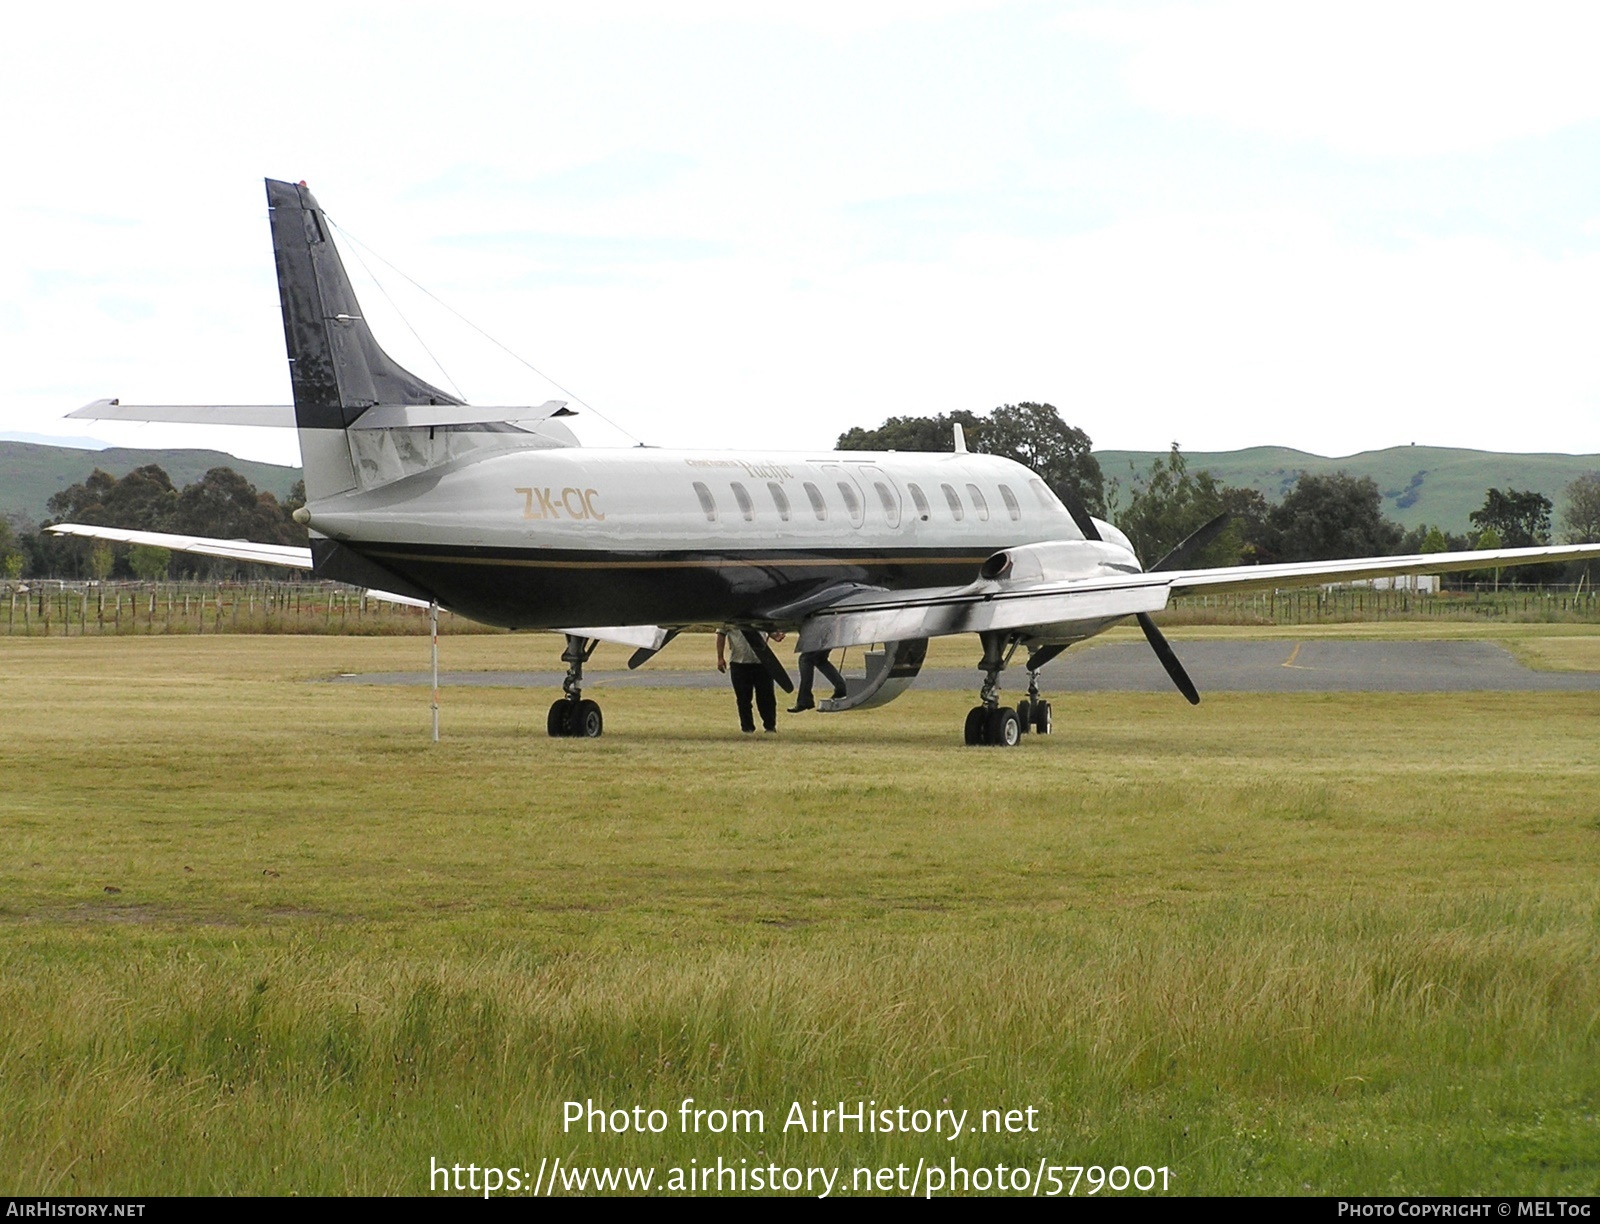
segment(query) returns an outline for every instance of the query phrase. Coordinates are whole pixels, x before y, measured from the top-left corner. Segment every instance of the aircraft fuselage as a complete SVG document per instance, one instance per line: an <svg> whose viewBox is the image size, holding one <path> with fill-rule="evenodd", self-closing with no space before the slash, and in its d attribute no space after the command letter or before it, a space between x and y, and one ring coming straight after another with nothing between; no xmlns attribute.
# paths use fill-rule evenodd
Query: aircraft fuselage
<svg viewBox="0 0 1600 1224"><path fill-rule="evenodd" d="M488 451L308 505L310 525L465 616L510 628L550 628L574 624L682 624L760 621L819 592L849 584L893 590L970 583L987 557L1005 547L1043 541L1079 541L1083 576L1138 570L1132 554L1118 543L1088 541L1038 476L1014 462L989 455L879 452L775 453L664 450L643 447L623 450L573 448Z"/></svg>

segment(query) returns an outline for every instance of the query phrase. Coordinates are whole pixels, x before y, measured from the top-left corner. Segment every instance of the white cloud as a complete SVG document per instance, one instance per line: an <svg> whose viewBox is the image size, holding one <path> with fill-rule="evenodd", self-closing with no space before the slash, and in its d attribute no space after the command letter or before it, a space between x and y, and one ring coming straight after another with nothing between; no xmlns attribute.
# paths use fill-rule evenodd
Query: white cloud
<svg viewBox="0 0 1600 1224"><path fill-rule="evenodd" d="M1337 4L1290 4L1275 0L1227 0L1214 4L1168 6L1153 10L1098 9L1068 14L1061 24L1075 34L1112 40L1127 46L1126 83L1136 100L1166 114L1206 118L1293 139L1314 139L1354 153L1388 155L1428 154L1480 149L1600 118L1600 74L1595 71L1593 51L1600 36L1600 9L1582 0L1510 4L1439 0L1346 0Z"/></svg>
<svg viewBox="0 0 1600 1224"><path fill-rule="evenodd" d="M1453 147L1592 113L1563 48L1525 108L1391 112L1361 98L1399 91L1422 27L1406 8L1379 52L1373 9L1357 7L1345 33L1241 3L1130 16L1098 9L1067 20L1080 39L1038 28L1053 14L1007 6L941 27L891 5L892 28L771 26L709 5L660 23L516 9L408 9L402 21L333 5L319 19L312 52L295 20L214 27L168 40L171 10L117 9L71 38L65 19L34 10L7 45L0 106L26 118L5 131L9 184L0 223L23 240L0 266L0 334L11 375L0 427L57 433L57 415L102 394L137 402L274 402L288 393L260 176L306 177L337 221L639 437L661 444L821 447L850 425L1026 398L1051 400L1104 446L1217 448L1273 442L1341 452L1401 441L1596 451L1595 268L1578 228L1597 211L1577 179L1554 241L1489 233L1456 198L1400 199L1384 176L1307 153L1286 169L1315 187L1259 193L1279 169L1271 156L1196 141L1172 159L1170 126L1126 105L1094 69L1093 54L1111 35L1128 40L1132 78L1171 109L1363 148ZM534 403L559 393L388 277L408 316L472 399ZM426 378L433 369L398 319L385 320L380 338ZM1500 62L1514 65L1541 19L1504 38ZM587 413L577 425L594 442L619 440ZM1435 72L1428 87L1448 101L1464 88ZM1354 63L1375 83L1364 93L1348 86ZM238 446L259 454L265 433L240 433ZM52 91L69 65L75 87Z"/></svg>

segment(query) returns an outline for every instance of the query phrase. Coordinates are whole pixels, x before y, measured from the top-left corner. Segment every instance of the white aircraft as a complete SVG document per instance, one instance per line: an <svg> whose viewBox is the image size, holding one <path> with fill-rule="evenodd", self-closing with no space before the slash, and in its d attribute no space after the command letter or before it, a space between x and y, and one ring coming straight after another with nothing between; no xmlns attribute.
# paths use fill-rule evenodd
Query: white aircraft
<svg viewBox="0 0 1600 1224"><path fill-rule="evenodd" d="M685 627L730 626L743 633L782 688L793 687L761 631L796 631L801 652L880 643L867 679L819 708L832 712L884 704L911 685L932 636L975 632L982 646L980 695L965 721L965 743L1014 746L1025 731L1049 732L1052 707L1039 693L1038 670L1068 647L1133 616L1182 694L1197 704L1195 687L1151 618L1175 592L1241 590L1575 558L1600 553L1600 544L1205 569L1187 568L1212 523L1147 572L1115 526L1064 506L1037 475L1012 460L967 452L958 428L952 453L759 452L583 448L560 420L566 407L472 407L402 369L380 348L364 320L321 210L304 184L266 181L294 403L289 406L132 406L105 399L71 415L80 418L292 425L298 429L308 503L295 516L310 530L310 549L61 524L54 531L299 568L514 629L559 629L566 634L564 694L549 711L550 735L600 736L601 708L582 696L582 668L600 639L635 645L637 667ZM1000 676L1018 649L1026 650L1027 694L1014 708L1001 704Z"/></svg>

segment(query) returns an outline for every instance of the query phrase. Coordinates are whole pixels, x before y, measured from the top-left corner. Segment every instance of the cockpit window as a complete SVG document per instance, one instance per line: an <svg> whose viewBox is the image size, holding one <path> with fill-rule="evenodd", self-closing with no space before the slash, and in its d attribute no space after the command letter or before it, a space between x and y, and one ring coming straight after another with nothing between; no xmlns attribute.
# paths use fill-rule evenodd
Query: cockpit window
<svg viewBox="0 0 1600 1224"><path fill-rule="evenodd" d="M1029 486L1042 508L1048 512L1064 510L1060 502L1042 479L1035 477L1029 480Z"/></svg>

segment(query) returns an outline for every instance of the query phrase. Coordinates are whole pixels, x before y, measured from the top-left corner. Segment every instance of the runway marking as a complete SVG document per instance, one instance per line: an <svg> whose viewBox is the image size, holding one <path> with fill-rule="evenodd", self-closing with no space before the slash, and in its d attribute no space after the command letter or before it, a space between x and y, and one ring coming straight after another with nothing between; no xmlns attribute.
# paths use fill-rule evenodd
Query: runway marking
<svg viewBox="0 0 1600 1224"><path fill-rule="evenodd" d="M1280 666L1300 670L1316 670L1306 665L1299 665L1294 662L1301 650L1303 643L1297 642L1294 647L1289 657Z"/></svg>

